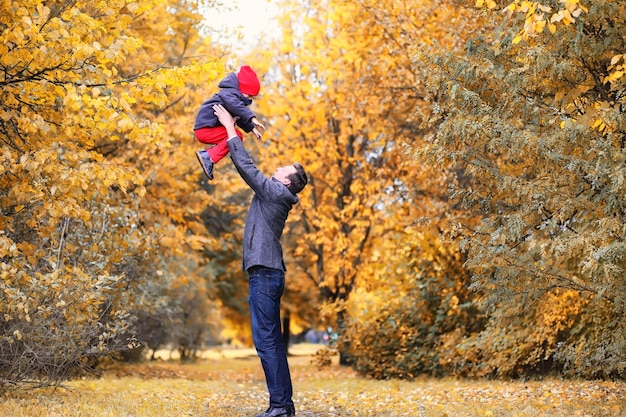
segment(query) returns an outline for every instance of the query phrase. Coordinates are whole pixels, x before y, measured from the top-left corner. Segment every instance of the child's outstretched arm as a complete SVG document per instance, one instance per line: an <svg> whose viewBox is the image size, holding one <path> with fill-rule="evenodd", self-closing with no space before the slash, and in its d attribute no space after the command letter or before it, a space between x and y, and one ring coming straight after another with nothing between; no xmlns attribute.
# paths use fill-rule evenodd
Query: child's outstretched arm
<svg viewBox="0 0 626 417"><path fill-rule="evenodd" d="M265 126L261 123L260 123L256 117L254 117L253 116L252 121L256 127L264 131L266 130Z"/></svg>
<svg viewBox="0 0 626 417"><path fill-rule="evenodd" d="M263 132L266 130L265 126L261 123L260 123L256 117L253 117L251 121L254 125L255 126L252 131L258 141L261 141Z"/></svg>

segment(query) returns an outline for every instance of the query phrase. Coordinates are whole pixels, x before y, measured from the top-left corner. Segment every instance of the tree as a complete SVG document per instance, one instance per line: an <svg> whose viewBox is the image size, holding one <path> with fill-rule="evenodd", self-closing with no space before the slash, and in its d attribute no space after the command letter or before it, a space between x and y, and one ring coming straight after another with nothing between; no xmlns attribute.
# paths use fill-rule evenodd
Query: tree
<svg viewBox="0 0 626 417"><path fill-rule="evenodd" d="M301 197L301 207L294 212L292 227L305 236L298 241L293 252L297 272L317 285L325 304L323 313L341 334L346 319L345 302L362 280L364 284L381 267L371 258L377 242L402 248L400 231L414 220L405 216L414 204L421 215L433 213L444 197L446 172L433 174L403 155L403 142L417 140L424 134L416 108L421 107L422 92L411 64L412 39L422 37L440 41L442 47L454 48L462 44L462 38L446 36L455 28L473 24L465 9L446 2L431 3L395 1L375 2L314 1L285 3L281 8L283 33L270 66L271 85L264 87L263 113L269 120L271 145L263 151L283 160L285 155L302 162L311 175L311 182Z"/></svg>
<svg viewBox="0 0 626 417"><path fill-rule="evenodd" d="M187 38L179 37L182 28L192 33L189 24L200 16L181 12L194 3L151 1L138 3L112 2L45 2L24 0L3 2L0 9L0 139L2 143L0 178L0 292L2 319L0 370L2 389L27 383L36 385L54 383L67 376L72 367L91 365L106 352L129 348L135 341L124 336L132 323L128 311L138 308L142 301L135 291L158 273L160 252L172 248L171 220L157 225L154 216L146 216L142 206L150 177L140 170L145 150L167 147L162 126L154 122L149 112L168 105L184 85L183 79L195 75L217 75L219 60L175 69L164 51L174 52Z"/></svg>
<svg viewBox="0 0 626 417"><path fill-rule="evenodd" d="M624 344L626 329L623 320L626 288L624 283L626 218L624 84L624 4L617 2L513 2L509 4L486 3L492 14L505 12L507 17L498 30L471 41L466 59L457 55L417 56L416 61L430 91L433 109L429 116L436 130L428 146L419 149L416 154L461 167L471 179L466 187L457 188L453 194L457 202L482 217L481 223L461 234L461 244L468 253L468 267L474 272L473 287L485 295L484 302L493 314L486 332L466 341L462 361L472 364L467 373L511 375L554 369L565 373L593 377L624 374Z"/></svg>

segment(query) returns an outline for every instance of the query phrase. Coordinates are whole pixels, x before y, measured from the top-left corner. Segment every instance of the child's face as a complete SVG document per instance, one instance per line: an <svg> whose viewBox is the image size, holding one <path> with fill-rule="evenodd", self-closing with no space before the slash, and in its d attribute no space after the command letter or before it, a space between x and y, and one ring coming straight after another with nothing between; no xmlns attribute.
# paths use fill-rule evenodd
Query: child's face
<svg viewBox="0 0 626 417"><path fill-rule="evenodd" d="M249 98L247 99L251 99L253 98L249 95L245 93L242 93L244 97Z"/></svg>

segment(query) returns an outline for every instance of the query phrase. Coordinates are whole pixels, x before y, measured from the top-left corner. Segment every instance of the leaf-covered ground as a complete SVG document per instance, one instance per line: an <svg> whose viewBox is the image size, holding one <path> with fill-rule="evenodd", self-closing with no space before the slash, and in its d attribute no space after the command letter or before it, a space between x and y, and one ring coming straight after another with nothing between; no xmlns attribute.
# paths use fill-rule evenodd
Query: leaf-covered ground
<svg viewBox="0 0 626 417"><path fill-rule="evenodd" d="M564 381L555 379L533 382L438 379L421 379L414 381L380 381L362 378L351 371L335 365L319 370L312 361L310 351L294 349L290 358L298 416L307 417L373 416L610 416L626 416L626 383L601 381ZM96 416L119 417L181 417L185 416L222 417L252 416L266 408L267 396L263 375L257 358L248 351L239 351L240 355L217 354L193 364L183 364L173 361L162 361L137 365L112 367L101 378L90 378L69 382L62 389L11 393L0 402L0 417L74 417Z"/></svg>

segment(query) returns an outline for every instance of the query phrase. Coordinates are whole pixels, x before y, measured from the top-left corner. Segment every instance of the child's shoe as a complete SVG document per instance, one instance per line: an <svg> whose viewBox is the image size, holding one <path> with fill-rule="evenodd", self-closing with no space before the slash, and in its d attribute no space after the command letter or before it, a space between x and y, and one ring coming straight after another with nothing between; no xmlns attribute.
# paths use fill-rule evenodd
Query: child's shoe
<svg viewBox="0 0 626 417"><path fill-rule="evenodd" d="M210 181L214 179L213 172L214 163L209 156L206 150L201 150L196 152L196 155L204 172Z"/></svg>

